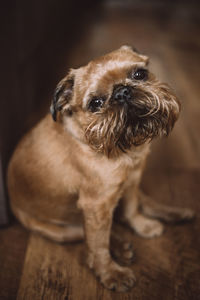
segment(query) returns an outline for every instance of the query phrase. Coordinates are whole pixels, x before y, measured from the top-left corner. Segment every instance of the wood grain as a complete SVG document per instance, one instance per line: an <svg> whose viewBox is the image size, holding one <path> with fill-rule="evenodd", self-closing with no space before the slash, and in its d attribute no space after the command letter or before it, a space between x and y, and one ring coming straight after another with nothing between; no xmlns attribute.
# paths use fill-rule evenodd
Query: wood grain
<svg viewBox="0 0 200 300"><path fill-rule="evenodd" d="M12 300L16 299L16 297L19 286L21 274L23 269L24 259L26 252L26 248L28 241L29 233L20 225L15 221L11 223L9 227L0 230L0 299L5 299Z"/></svg>

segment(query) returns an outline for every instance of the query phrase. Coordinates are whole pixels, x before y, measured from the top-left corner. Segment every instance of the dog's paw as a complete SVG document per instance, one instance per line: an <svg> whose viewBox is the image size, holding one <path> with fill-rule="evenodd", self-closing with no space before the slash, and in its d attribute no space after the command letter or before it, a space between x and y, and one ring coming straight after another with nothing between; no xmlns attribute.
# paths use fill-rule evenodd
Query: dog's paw
<svg viewBox="0 0 200 300"><path fill-rule="evenodd" d="M101 283L107 288L114 291L121 292L125 292L129 290L134 284L136 280L135 276L132 270L128 268L124 267L122 267L113 262L108 266L106 270L104 270L103 275L99 276L101 277Z"/></svg>
<svg viewBox="0 0 200 300"><path fill-rule="evenodd" d="M177 223L186 222L194 219L195 215L195 212L193 210L186 208L178 208L174 207L176 208L172 208L166 213L165 217L166 216L163 220L169 223Z"/></svg>
<svg viewBox="0 0 200 300"><path fill-rule="evenodd" d="M150 219L145 217L141 215L137 215L134 219L132 223L133 228L138 235L145 238L152 238L156 237L161 236L164 230L164 226L159 221Z"/></svg>
<svg viewBox="0 0 200 300"><path fill-rule="evenodd" d="M187 208L186 207L183 211L181 218L181 221L188 221L194 219L195 215L195 212L191 209Z"/></svg>
<svg viewBox="0 0 200 300"><path fill-rule="evenodd" d="M111 254L113 257L119 264L124 265L131 265L134 260L135 256L132 243L130 242L122 242L117 244L114 245L116 246L111 246Z"/></svg>

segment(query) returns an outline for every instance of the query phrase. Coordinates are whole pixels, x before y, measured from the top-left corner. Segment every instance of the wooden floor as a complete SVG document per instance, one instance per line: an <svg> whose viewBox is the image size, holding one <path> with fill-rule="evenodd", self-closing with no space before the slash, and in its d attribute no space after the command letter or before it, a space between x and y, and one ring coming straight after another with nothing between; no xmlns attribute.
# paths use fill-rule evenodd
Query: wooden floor
<svg viewBox="0 0 200 300"><path fill-rule="evenodd" d="M174 88L182 101L183 107L181 116L171 136L167 139L155 141L152 150L143 179L142 186L144 190L158 201L176 206L185 206L194 209L197 215L194 222L177 226L166 226L166 231L162 237L151 240L145 240L132 233L126 228L120 227L118 231L127 238L132 240L135 248L135 260L132 267L137 278L137 284L129 293L119 294L104 289L89 270L85 267L84 256L84 244L59 245L27 231L15 221L8 227L0 230L0 299L49 300L106 300L115 299L126 300L130 299L139 300L200 300L200 152L200 69L199 65L200 57L200 19L198 5L188 6L187 4L164 6L151 6L147 5L143 7L114 7L110 1L97 16L92 15L93 23L86 34L81 38L79 46L70 54L71 67L76 67L96 56L116 48L123 44L130 44L151 57L151 67L160 78L170 83Z"/></svg>

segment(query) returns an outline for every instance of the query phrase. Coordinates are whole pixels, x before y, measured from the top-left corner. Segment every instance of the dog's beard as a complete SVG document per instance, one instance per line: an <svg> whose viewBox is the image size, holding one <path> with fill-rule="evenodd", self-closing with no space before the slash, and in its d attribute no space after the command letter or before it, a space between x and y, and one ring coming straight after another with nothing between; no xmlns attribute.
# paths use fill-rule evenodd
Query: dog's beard
<svg viewBox="0 0 200 300"><path fill-rule="evenodd" d="M120 105L111 101L110 105L100 112L96 112L93 119L87 127L85 133L85 137L89 144L95 151L103 153L109 157L112 156L117 155L128 150L133 146L138 146L150 141L156 137L165 135L167 136L172 129L176 120L177 120L179 112L179 104L176 98L167 85L158 84L153 86L140 87L135 88L133 94L133 98L128 104L127 102L122 105Z"/></svg>

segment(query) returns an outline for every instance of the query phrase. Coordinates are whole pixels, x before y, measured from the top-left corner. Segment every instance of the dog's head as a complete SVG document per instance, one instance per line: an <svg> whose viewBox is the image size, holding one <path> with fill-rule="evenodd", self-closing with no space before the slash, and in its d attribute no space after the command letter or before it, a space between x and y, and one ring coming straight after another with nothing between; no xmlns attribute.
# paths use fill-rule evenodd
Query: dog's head
<svg viewBox="0 0 200 300"><path fill-rule="evenodd" d="M55 96L51 106L51 112L54 120L59 119L74 134L89 144L95 151L103 153L110 156L125 152L134 146L138 146L150 141L155 137L159 136L168 135L178 117L180 110L180 104L177 98L168 86L158 81L153 74L147 70L148 60L146 56L139 54L129 46L122 46L121 48L95 60L92 61L87 65L78 69L72 69L66 77L59 83L55 92Z"/></svg>

